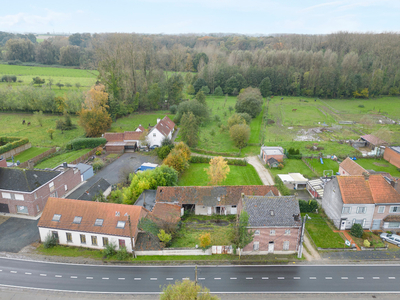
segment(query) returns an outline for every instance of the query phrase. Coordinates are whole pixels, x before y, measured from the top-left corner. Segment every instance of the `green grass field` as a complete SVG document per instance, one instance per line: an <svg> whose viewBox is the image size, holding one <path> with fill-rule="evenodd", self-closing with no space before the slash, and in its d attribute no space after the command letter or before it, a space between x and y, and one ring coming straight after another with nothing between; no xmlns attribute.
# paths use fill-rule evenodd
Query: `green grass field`
<svg viewBox="0 0 400 300"><path fill-rule="evenodd" d="M163 119L167 115L172 121L174 117L169 111L156 111L158 112L144 113L135 113L123 118L117 119L117 121L112 123L111 128L108 132L115 132L134 131L140 124L147 129L150 123L152 127L157 123L157 118Z"/></svg>
<svg viewBox="0 0 400 300"><path fill-rule="evenodd" d="M322 165L319 158L314 158L312 159L306 159L306 160L314 169L320 175L318 176L322 176L324 171L327 170L331 170L333 171L333 175L336 174L337 171L338 173L339 165L337 162L330 159L323 159L323 163L324 162Z"/></svg>
<svg viewBox="0 0 400 300"><path fill-rule="evenodd" d="M220 185L261 185L263 184L256 171L253 166L249 165L245 166L237 166L229 165L230 171L225 181ZM196 163L191 163L189 169L185 170L181 176L178 182L178 186L204 186L208 185L208 176L204 168L208 168L210 164Z"/></svg>
<svg viewBox="0 0 400 300"><path fill-rule="evenodd" d="M82 150L73 151L64 153L60 155L55 156L45 160L35 166L35 168L41 169L50 168L54 168L63 163L64 162L70 163L88 152L92 150L93 149L80 149Z"/></svg>
<svg viewBox="0 0 400 300"><path fill-rule="evenodd" d="M82 128L76 124L78 118L75 116L71 116L72 123L77 125L76 129L62 132L60 130L56 130L53 134L53 138L52 140L47 132L49 128L56 129L56 121L63 118L62 116L47 114L43 114L43 126L40 126L33 114L13 113L0 113L0 126L2 135L6 136L27 137L32 144L32 146L43 147L63 146L69 141L75 138L84 136L84 132ZM31 122L31 126L22 125L22 121Z"/></svg>
<svg viewBox="0 0 400 300"><path fill-rule="evenodd" d="M275 176L278 174L299 173L300 173L304 176L310 179L316 177L317 177L303 161L298 159L286 159L284 162L285 166L281 171L277 168L270 169L271 175Z"/></svg>
<svg viewBox="0 0 400 300"><path fill-rule="evenodd" d="M19 161L22 163L31 159L45 152L51 148L41 147L32 147L22 152L15 156L14 155L14 160L15 162ZM10 159L6 161L13 161Z"/></svg>
<svg viewBox="0 0 400 300"><path fill-rule="evenodd" d="M399 169L385 160L383 159L361 158L363 159L357 159L356 162L364 168L364 169L390 173L392 176L396 177L400 177L400 173Z"/></svg>

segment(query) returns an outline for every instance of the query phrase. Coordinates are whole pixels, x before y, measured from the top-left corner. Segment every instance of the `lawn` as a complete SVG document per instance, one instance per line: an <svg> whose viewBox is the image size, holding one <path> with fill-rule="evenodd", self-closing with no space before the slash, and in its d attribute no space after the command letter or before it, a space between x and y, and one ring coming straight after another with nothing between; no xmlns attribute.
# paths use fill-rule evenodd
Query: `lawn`
<svg viewBox="0 0 400 300"><path fill-rule="evenodd" d="M275 176L278 174L299 173L300 173L304 176L310 179L313 178L317 177L303 161L298 159L285 159L284 163L285 167L281 170L277 168L270 169L271 175Z"/></svg>
<svg viewBox="0 0 400 300"><path fill-rule="evenodd" d="M35 168L41 169L50 168L54 168L63 163L64 162L70 163L88 152L92 150L93 149L82 149L80 150L67 152L59 155L57 155L43 161L35 166Z"/></svg>
<svg viewBox="0 0 400 300"><path fill-rule="evenodd" d="M115 122L112 123L111 128L108 132L116 132L133 131L141 124L144 128L148 128L150 123L153 127L157 122L157 118L163 119L167 115L172 121L174 117L169 111L155 111L157 112L139 113L135 113L125 117L119 119Z"/></svg>
<svg viewBox="0 0 400 300"><path fill-rule="evenodd" d="M45 248L41 245L35 250L39 253L43 255L54 256L78 257L83 257L95 259L100 260L103 258L103 254L101 251L93 249L76 247L66 246L57 245L57 246L50 248Z"/></svg>
<svg viewBox="0 0 400 300"><path fill-rule="evenodd" d="M385 247L385 244L380 237L372 232L368 231L364 231L364 233L368 236L367 240L368 239L371 244L370 243L370 248L381 247ZM351 236L355 243L361 248L361 247L365 247L364 244L364 239L362 238L357 238L353 236Z"/></svg>
<svg viewBox="0 0 400 300"><path fill-rule="evenodd" d="M253 166L249 165L245 166L239 166L229 165L230 171L225 181L220 184L222 185L263 185L263 184L256 171ZM191 163L189 169L185 170L184 172L180 177L178 184L180 186L204 186L208 185L208 176L204 168L208 168L210 164L202 163Z"/></svg>
<svg viewBox="0 0 400 300"><path fill-rule="evenodd" d="M14 155L14 160L15 162L19 161L22 163L31 159L45 152L51 148L39 147L32 147L22 152L15 156ZM11 161L11 159L10 159L6 161Z"/></svg>
<svg viewBox="0 0 400 300"><path fill-rule="evenodd" d="M317 247L324 248L346 248L343 238L341 237L339 233L335 233L328 225L325 219L321 216L317 214L307 213L312 218L306 222L306 228L309 234ZM301 215L304 216L304 214Z"/></svg>
<svg viewBox="0 0 400 300"><path fill-rule="evenodd" d="M362 159L358 159L355 161L365 169L390 173L392 176L396 177L400 177L400 173L399 169L385 160L383 159L363 158Z"/></svg>
<svg viewBox="0 0 400 300"><path fill-rule="evenodd" d="M323 164L322 165L319 158L314 158L312 159L306 159L306 160L314 169L319 175L320 176L322 176L324 171L327 170L332 170L334 175L338 172L339 166L338 162L335 161L331 159L324 158L323 160Z"/></svg>
<svg viewBox="0 0 400 300"><path fill-rule="evenodd" d="M171 248L188 247L194 247L200 244L199 235L206 233L211 233L211 245L230 245L231 243L230 238L233 231L233 226L232 226L235 216L224 216L216 218L215 216L201 216L191 215L181 222L182 224L179 230L171 242L170 246Z"/></svg>
<svg viewBox="0 0 400 300"><path fill-rule="evenodd" d="M61 119L64 117L53 114L43 114L43 126L40 126L33 114L25 113L0 113L0 121L1 135L8 136L25 137L29 139L33 146L47 147L60 146L64 146L69 141L75 138L84 136L84 130L77 124L78 118L75 116L71 116L72 123L76 125L76 129L65 131L62 134L60 130L56 130L53 134L53 138L52 140L47 132L48 129L55 129L57 120ZM31 126L23 125L21 124L24 119L26 123L31 122Z"/></svg>

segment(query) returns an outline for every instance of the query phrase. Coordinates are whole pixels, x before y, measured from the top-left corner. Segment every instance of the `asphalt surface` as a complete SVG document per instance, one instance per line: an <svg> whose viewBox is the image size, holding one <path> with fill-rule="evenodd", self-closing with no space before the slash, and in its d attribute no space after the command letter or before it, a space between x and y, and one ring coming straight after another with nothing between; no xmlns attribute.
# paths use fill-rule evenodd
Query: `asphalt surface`
<svg viewBox="0 0 400 300"><path fill-rule="evenodd" d="M282 293L325 293L400 292L400 265L393 266L389 265L341 265L329 266L204 266L198 267L198 282L214 293ZM47 263L0 258L0 286L25 287L50 290L84 292L107 293L159 293L162 287L177 280L195 279L194 266L161 267L99 266Z"/></svg>
<svg viewBox="0 0 400 300"><path fill-rule="evenodd" d="M38 220L33 220L17 218L10 218L0 225L0 252L11 252L16 253L26 246L40 239L39 232L37 226Z"/></svg>
<svg viewBox="0 0 400 300"><path fill-rule="evenodd" d="M394 251L390 251L380 250L378 251L347 251L329 252L325 252L321 254L321 258L332 260L351 260L355 261L360 260L400 260L400 250Z"/></svg>

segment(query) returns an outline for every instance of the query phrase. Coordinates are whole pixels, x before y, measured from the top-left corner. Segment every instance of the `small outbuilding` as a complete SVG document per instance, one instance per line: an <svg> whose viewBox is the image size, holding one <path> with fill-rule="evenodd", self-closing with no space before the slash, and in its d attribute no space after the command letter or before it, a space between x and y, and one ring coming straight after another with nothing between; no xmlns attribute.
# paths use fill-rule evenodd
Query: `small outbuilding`
<svg viewBox="0 0 400 300"><path fill-rule="evenodd" d="M390 163L398 168L400 168L400 146L397 146L393 147L387 147L385 150L383 158Z"/></svg>
<svg viewBox="0 0 400 300"><path fill-rule="evenodd" d="M267 164L269 159L272 158L273 158L279 162L282 162L285 157L284 150L282 147L272 147L262 146L261 148L260 155L260 159L265 163L263 164Z"/></svg>
<svg viewBox="0 0 400 300"><path fill-rule="evenodd" d="M302 174L298 173L290 173L286 174L278 174L278 175L284 184L289 188L297 190L300 189L306 189L308 179L303 176Z"/></svg>
<svg viewBox="0 0 400 300"><path fill-rule="evenodd" d="M279 166L280 162L273 157L272 157L268 159L267 162L268 166L271 168L277 168Z"/></svg>

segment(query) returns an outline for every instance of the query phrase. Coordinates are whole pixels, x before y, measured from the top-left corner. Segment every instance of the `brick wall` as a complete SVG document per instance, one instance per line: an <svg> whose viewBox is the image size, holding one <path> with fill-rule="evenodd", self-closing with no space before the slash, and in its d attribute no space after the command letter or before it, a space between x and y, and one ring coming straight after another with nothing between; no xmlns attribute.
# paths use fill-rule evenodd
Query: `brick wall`
<svg viewBox="0 0 400 300"><path fill-rule="evenodd" d="M400 154L388 147L385 150L383 158L390 163L398 168L400 168Z"/></svg>
<svg viewBox="0 0 400 300"><path fill-rule="evenodd" d="M110 145L106 145L106 151L109 153L124 153L124 148L125 150L124 146L118 146Z"/></svg>
<svg viewBox="0 0 400 300"><path fill-rule="evenodd" d="M299 240L300 229L296 227L278 228L270 227L272 228L252 228L253 231L257 230L261 231L259 235L254 235L253 241L249 244L242 250L247 251L253 251L254 242L259 242L259 251L268 251L269 242L274 242L274 251L283 251L283 243L288 240L289 244L289 249L286 251L297 251ZM285 234L285 230L290 230L290 234ZM271 234L271 230L275 230L275 235Z"/></svg>
<svg viewBox="0 0 400 300"><path fill-rule="evenodd" d="M56 147L54 147L46 151L31 159L29 160L32 160L34 165L40 160L49 155L56 152ZM22 163L17 167L24 168L28 168L28 161Z"/></svg>
<svg viewBox="0 0 400 300"><path fill-rule="evenodd" d="M1 159L0 160L0 167L7 167L7 163L5 158Z"/></svg>
<svg viewBox="0 0 400 300"><path fill-rule="evenodd" d="M32 147L31 143L28 143L13 149L7 152L0 154L6 159L11 158L11 156L14 156Z"/></svg>
<svg viewBox="0 0 400 300"><path fill-rule="evenodd" d="M83 155L77 159L71 162L71 164L77 164L87 159L91 156L95 154L97 150L97 148L94 149L87 153Z"/></svg>

